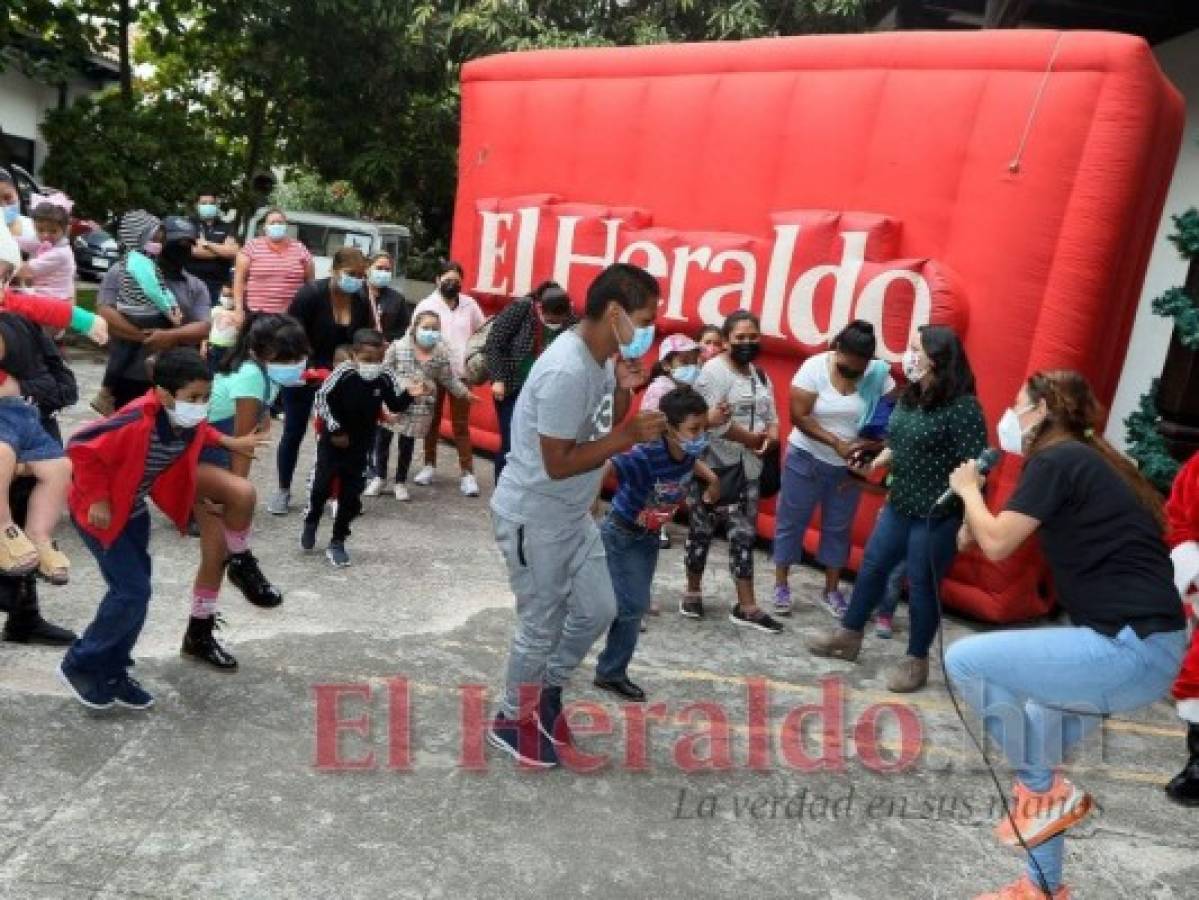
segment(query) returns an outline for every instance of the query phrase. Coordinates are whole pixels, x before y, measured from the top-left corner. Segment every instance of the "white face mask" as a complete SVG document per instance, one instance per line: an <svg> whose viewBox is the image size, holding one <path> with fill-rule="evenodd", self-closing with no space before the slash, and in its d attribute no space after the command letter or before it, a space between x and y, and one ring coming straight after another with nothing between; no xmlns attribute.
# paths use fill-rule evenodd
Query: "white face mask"
<svg viewBox="0 0 1199 900"><path fill-rule="evenodd" d="M1031 404L1018 411L1013 408L1008 408L997 424L997 435L1000 447L1004 452L1014 455L1023 455L1025 431L1020 424L1019 415L1034 408Z"/></svg>
<svg viewBox="0 0 1199 900"><path fill-rule="evenodd" d="M374 380L380 376L383 370L383 363L358 363L358 373L364 380L369 381Z"/></svg>
<svg viewBox="0 0 1199 900"><path fill-rule="evenodd" d="M208 416L208 403L196 403L177 400L173 408L167 410L169 418L175 426L184 429L194 428L206 420Z"/></svg>
<svg viewBox="0 0 1199 900"><path fill-rule="evenodd" d="M905 377L911 382L919 382L927 373L927 368L919 353L913 349L909 348L904 354L902 360L902 367Z"/></svg>

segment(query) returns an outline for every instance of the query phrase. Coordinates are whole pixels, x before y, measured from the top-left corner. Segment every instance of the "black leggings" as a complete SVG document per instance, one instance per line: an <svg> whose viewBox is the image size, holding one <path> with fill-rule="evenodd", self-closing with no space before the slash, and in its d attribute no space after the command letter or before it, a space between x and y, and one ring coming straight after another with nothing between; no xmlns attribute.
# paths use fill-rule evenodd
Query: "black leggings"
<svg viewBox="0 0 1199 900"><path fill-rule="evenodd" d="M377 429L370 467L372 476L386 480L393 434L398 440L398 460L395 480L397 484L406 483L414 453L416 438L405 435L393 433L390 429L381 426Z"/></svg>

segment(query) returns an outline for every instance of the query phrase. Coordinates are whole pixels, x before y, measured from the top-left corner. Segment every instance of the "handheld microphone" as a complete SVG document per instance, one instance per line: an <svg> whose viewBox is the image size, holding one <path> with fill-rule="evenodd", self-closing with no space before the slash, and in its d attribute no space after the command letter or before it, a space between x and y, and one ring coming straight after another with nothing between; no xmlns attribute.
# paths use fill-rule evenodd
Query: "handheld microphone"
<svg viewBox="0 0 1199 900"><path fill-rule="evenodd" d="M986 476L999 461L1002 455L998 449L988 447L983 450L976 461L979 475ZM939 508L956 495L952 488L948 488L937 500L933 508Z"/></svg>

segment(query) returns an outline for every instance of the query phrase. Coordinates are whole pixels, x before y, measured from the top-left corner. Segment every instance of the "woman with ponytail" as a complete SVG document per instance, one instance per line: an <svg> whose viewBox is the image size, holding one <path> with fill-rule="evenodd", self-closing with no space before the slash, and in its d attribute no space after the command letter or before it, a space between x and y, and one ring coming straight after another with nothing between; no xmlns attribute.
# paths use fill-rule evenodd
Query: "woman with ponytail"
<svg viewBox="0 0 1199 900"><path fill-rule="evenodd" d="M207 486L218 486L248 479L252 457L232 454L220 448L204 448L197 471L198 497L194 515L200 530L201 559L193 587L191 614L180 652L224 671L236 668L236 659L214 638L219 592L225 576L255 605L270 608L282 603L282 595L264 576L250 547L250 532L229 532L205 498ZM251 314L237 341L221 361L212 388L208 418L214 428L235 437L269 429L269 410L281 388L299 385L310 348L305 331L297 320L282 314Z"/></svg>
<svg viewBox="0 0 1199 900"><path fill-rule="evenodd" d="M1131 711L1154 702L1169 691L1186 647L1185 620L1164 539L1161 498L1135 467L1100 436L1101 409L1087 381L1075 371L1052 371L1033 374L997 426L1002 449L1027 458L1015 492L998 515L991 514L981 494L976 464L967 462L952 473L950 485L965 503L965 522L958 540L962 546L976 543L990 560L1005 560L1037 532L1052 573L1059 601L1071 618L1072 626L993 632L955 642L946 656L946 674L983 720L988 735L1002 747L1016 775L1011 816L1000 823L995 835L1003 845L1030 847L1027 873L1018 881L984 897L1005 900L1070 897L1061 879L1065 832L1093 809L1093 799L1056 771L1071 748L1100 726L1102 716Z"/></svg>
<svg viewBox="0 0 1199 900"><path fill-rule="evenodd" d="M858 436L871 420L883 396L897 388L886 361L875 359L877 342L873 324L858 319L850 323L833 339L827 352L814 355L801 365L790 385L790 409L792 429L782 475L780 496L776 509L774 606L778 615L790 615L793 602L788 580L791 567L801 562L804 535L816 510L820 508L821 528L818 561L825 567L825 585L821 604L839 619L848 607L839 587L841 573L849 558L852 526L862 493L851 480L849 462L863 445Z"/></svg>

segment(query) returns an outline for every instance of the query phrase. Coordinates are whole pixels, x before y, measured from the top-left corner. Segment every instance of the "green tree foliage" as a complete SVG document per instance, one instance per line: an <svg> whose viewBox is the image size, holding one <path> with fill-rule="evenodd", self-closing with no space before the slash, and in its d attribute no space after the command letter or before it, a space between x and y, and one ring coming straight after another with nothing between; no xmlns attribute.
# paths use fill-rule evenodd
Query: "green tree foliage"
<svg viewBox="0 0 1199 900"><path fill-rule="evenodd" d="M224 193L245 216L261 199L248 188L254 175L279 164L313 172L326 181L349 180L362 201L365 214L399 219L412 227L416 248L444 247L450 232L456 176L459 105L458 80L462 63L487 54L539 48L641 44L676 41L726 40L810 32L860 30L881 4L872 0L409 0L276 0L267 4L228 0L30 0L31 4L90 9L91 44L120 42L121 8L135 16L141 40L133 55L153 71L139 86L155 111L168 101L191 114L184 128L195 148L214 149L230 173ZM72 169L58 157L73 151L55 147L55 172ZM191 200L189 195L169 196L165 184L160 193L174 205ZM105 198L117 198L121 192L111 188ZM144 115L146 100L138 100L139 113ZM76 181L62 186L78 190Z"/></svg>
<svg viewBox="0 0 1199 900"><path fill-rule="evenodd" d="M165 97L147 98L136 96L128 105L117 91L81 100L64 110L51 112L42 128L53 150L43 166L44 180L66 191L75 201L79 214L102 221L131 208L143 207L161 213L184 210L201 190L211 190L211 184L228 184L234 176L229 157L220 150L220 136L202 124L185 104Z"/></svg>

